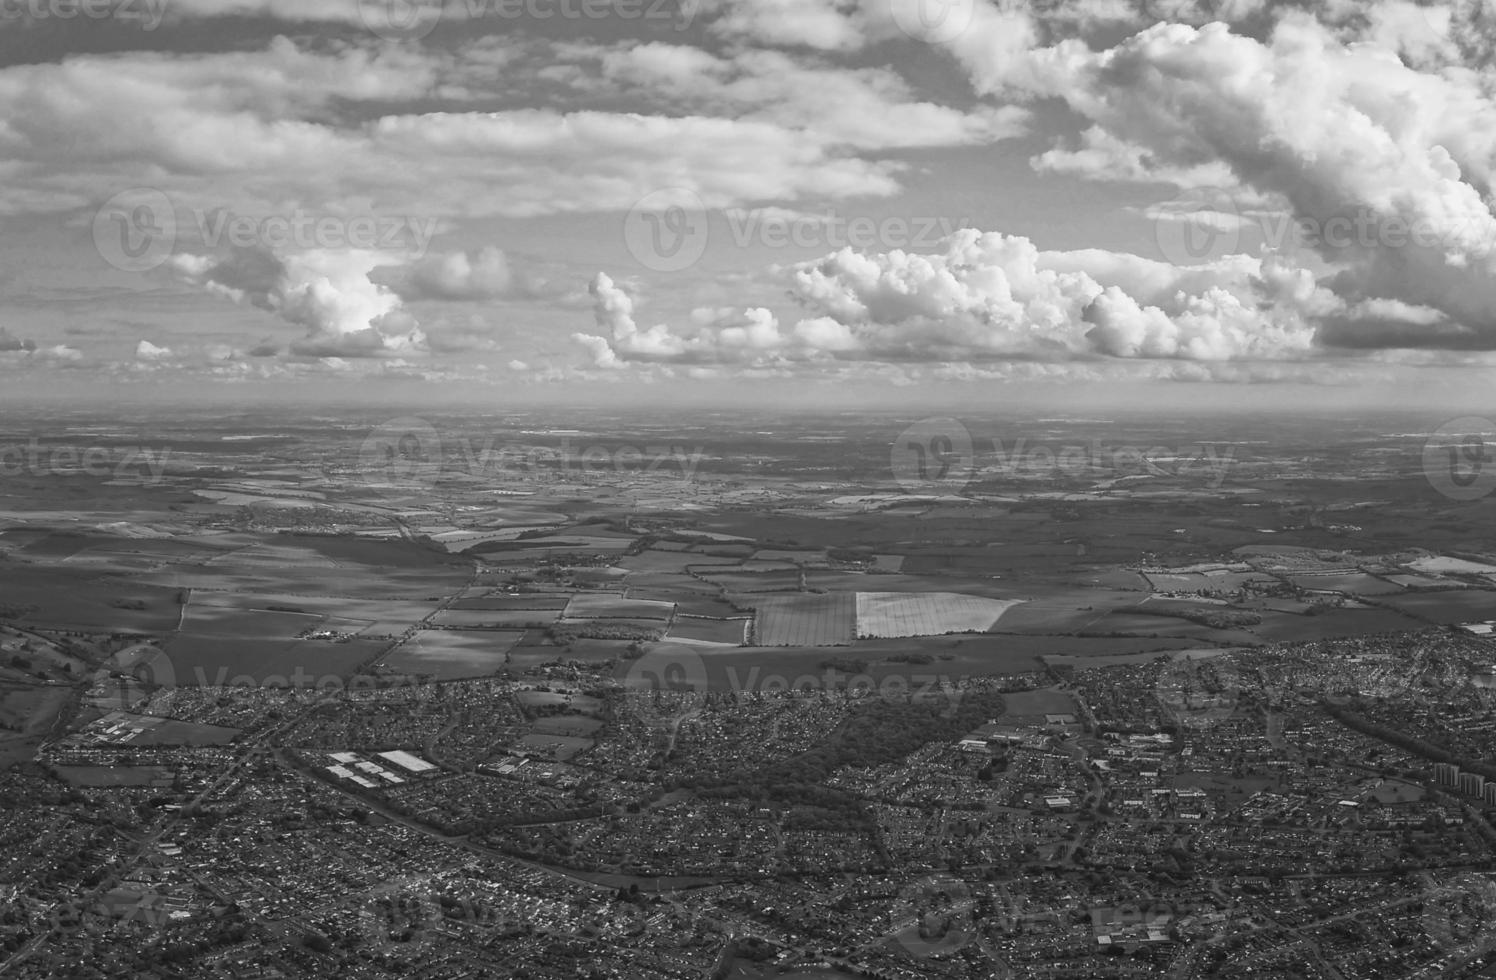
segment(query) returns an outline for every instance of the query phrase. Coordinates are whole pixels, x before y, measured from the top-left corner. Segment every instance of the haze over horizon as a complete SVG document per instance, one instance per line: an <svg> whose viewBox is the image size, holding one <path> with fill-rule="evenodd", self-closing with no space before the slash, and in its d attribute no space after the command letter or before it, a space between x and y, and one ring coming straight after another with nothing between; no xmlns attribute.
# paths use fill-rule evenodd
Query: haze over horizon
<svg viewBox="0 0 1496 980"><path fill-rule="evenodd" d="M387 3L382 0L135 0L63 17L57 0L0 20L0 211L7 227L0 256L0 399L42 404L376 403L381 405L754 407L1224 411L1374 410L1414 398L1422 408L1479 411L1495 364L1496 222L1491 203L1496 147L1492 22L1481 2L905 0L663 0Z"/></svg>

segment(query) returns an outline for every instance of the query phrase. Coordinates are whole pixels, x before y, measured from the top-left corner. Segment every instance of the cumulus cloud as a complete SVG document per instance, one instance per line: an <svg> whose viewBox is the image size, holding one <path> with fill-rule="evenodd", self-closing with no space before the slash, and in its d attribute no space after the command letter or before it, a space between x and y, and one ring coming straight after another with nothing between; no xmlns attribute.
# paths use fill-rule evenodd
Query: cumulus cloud
<svg viewBox="0 0 1496 980"><path fill-rule="evenodd" d="M604 273L598 273L588 287L594 301L594 316L597 326L606 332L604 337L575 335L575 339L591 349L596 364L600 367L614 367L620 362L617 352L635 360L668 360L679 356L685 351L685 342L661 324L641 331L634 318L634 306L632 298Z"/></svg>
<svg viewBox="0 0 1496 980"><path fill-rule="evenodd" d="M407 286L401 291L409 299L473 300L498 298L515 291L523 291L524 285L513 270L505 253L497 247L487 246L473 253L458 251L426 258L412 266Z"/></svg>
<svg viewBox="0 0 1496 980"><path fill-rule="evenodd" d="M364 251L311 251L282 258L263 248L236 249L224 258L183 254L171 257L170 266L184 279L224 297L263 309L307 330L306 336L291 347L293 353L314 357L375 357L426 349L425 336L394 292L368 278L373 269L393 262L390 256Z"/></svg>
<svg viewBox="0 0 1496 980"><path fill-rule="evenodd" d="M926 255L900 250L870 254L847 248L790 269L789 293L808 314L785 333L769 309L699 310L679 332L661 324L642 331L635 322L632 298L602 273L594 280L595 314L603 335L578 335L598 366L615 367L630 361L696 363L767 363L824 358L890 362L1013 361L1060 362L1104 358L1223 361L1292 358L1311 353L1322 317L1342 307L1308 272L1278 260L1240 255L1186 269L1132 255L1095 250L1044 253L1025 238L965 229L947 238L944 251Z"/></svg>
<svg viewBox="0 0 1496 980"><path fill-rule="evenodd" d="M1143 189L1092 188L1093 203L1129 212L1107 230L1116 242L1146 218L1165 231L1209 221L1255 248L1254 224L1280 214L1319 228L1371 223L1372 239L1337 242L1324 235L1263 254L1229 255L1186 268L1102 249L1046 252L1025 238L970 231L918 252L841 250L774 273L795 305L735 293L765 285L765 273L726 274L703 286L710 261L682 277L698 310L650 316L661 282L599 276L567 301L592 307L597 328L575 335L601 378L644 364L652 377L776 377L795 370L881 372L894 384L931 365L953 378L1015 378L1118 368L1161 379L1289 377L1288 363L1406 361L1410 352L1473 363L1496 346L1496 172L1496 42L1480 0L980 0L945 11L972 21L954 34L931 24L933 51L911 52L920 24L942 10L924 0L701 0L691 32L561 41L478 26L448 43L385 44L363 29L358 0L179 0L167 13L178 20L230 16L349 27L314 41L277 38L259 49L78 52L60 60L0 67L1 213L77 211L85 224L101 199L127 186L160 187L178 208L178 249L194 249L187 214L211 206L261 218L299 207L323 216L363 215L538 219L535 241L547 238L546 216L582 213L612 223L647 194L669 188L708 208L802 215L849 198L883 198L954 175L949 201L972 192L975 154L892 152L983 145L1022 134L1035 117L1065 137L1031 157L1035 171L1092 181L1168 183L1184 197L1147 203ZM217 251L169 260L181 279L300 327L299 337L237 336L215 369L237 377L306 370L438 378L421 354L486 353L498 374L512 355L507 323L442 306L418 325L403 303L557 299L532 268L582 285L568 255L550 269L527 257L520 268L497 246L433 256L399 271L394 253ZM155 320L125 334L158 337L135 350L138 371L192 365L198 348ZM8 364L81 356L45 350L0 330ZM953 90L943 58L962 68L979 97ZM1201 213L1189 195L1215 189L1216 210ZM1391 242L1398 229L1415 229L1429 241ZM446 0L451 18L476 7Z"/></svg>
<svg viewBox="0 0 1496 980"><path fill-rule="evenodd" d="M774 313L764 308L734 309L699 309L693 312L690 325L680 334L662 323L642 330L635 320L633 298L604 273L597 273L589 288L594 301L594 318L603 335L574 334L572 338L589 350L595 367L618 368L630 361L661 363L705 363L724 362L759 363L773 359L786 342Z"/></svg>
<svg viewBox="0 0 1496 980"><path fill-rule="evenodd" d="M1301 279L1280 282L1282 272L1246 255L1185 269L1124 254L1093 250L1042 253L1026 238L966 230L949 237L944 254L923 255L897 251L869 255L845 249L795 270L792 293L819 317L797 328L798 337L829 342L837 352L857 351L890 360L1023 359L1056 361L1091 356L1209 360L1288 356L1311 347L1313 301L1327 301Z"/></svg>
<svg viewBox="0 0 1496 980"><path fill-rule="evenodd" d="M1282 20L1265 42L1234 34L1224 25L1158 25L1102 52L1071 41L1032 55L1032 90L1064 99L1103 135L1088 137L1096 147L1115 139L1146 150L1147 165L1163 180L1219 163L1251 193L1269 195L1316 234L1303 244L1336 270L1326 283L1349 308L1380 299L1441 312L1448 323L1435 329L1432 321L1405 320L1393 331L1386 316L1369 319L1367 336L1355 337L1353 318L1343 317L1326 339L1349 346L1386 345L1496 347L1496 220L1489 201L1496 174L1496 106L1476 76L1467 72L1421 73L1376 44L1346 45L1324 26L1299 16Z"/></svg>

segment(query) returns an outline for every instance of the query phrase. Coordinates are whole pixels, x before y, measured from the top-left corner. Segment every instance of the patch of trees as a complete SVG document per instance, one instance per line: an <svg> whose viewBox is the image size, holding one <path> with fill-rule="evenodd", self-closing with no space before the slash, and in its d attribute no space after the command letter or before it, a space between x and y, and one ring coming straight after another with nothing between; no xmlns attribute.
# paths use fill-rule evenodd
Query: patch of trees
<svg viewBox="0 0 1496 980"><path fill-rule="evenodd" d="M599 639L641 641L657 641L663 637L665 630L663 622L659 627L648 627L624 624L600 622L572 624L554 625L547 630L547 636L554 645L566 646L580 639Z"/></svg>

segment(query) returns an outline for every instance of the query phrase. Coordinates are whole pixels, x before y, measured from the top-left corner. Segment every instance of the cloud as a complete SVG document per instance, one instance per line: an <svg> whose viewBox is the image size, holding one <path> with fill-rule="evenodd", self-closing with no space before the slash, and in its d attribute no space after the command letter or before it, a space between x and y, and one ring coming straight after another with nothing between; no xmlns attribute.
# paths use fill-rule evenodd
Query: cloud
<svg viewBox="0 0 1496 980"><path fill-rule="evenodd" d="M33 340L19 338L5 328L0 327L0 352L31 352L36 350L36 344Z"/></svg>
<svg viewBox="0 0 1496 980"><path fill-rule="evenodd" d="M474 253L459 251L426 258L412 267L407 285L401 292L408 299L473 300L498 298L514 292L524 292L524 285L515 274L505 253L497 247L487 246Z"/></svg>
<svg viewBox="0 0 1496 980"><path fill-rule="evenodd" d="M156 362L168 359L172 356L172 350L168 347L156 345L149 341L142 339L137 345L135 354L136 360L144 362Z"/></svg>
<svg viewBox="0 0 1496 980"><path fill-rule="evenodd" d="M786 343L774 314L765 308L733 309L697 309L686 332L678 334L662 323L643 330L635 322L633 298L604 273L597 273L589 287L594 300L594 318L603 335L573 334L573 339L588 349L597 368L618 368L630 361L661 363L716 363L721 362L760 363L773 360Z"/></svg>
<svg viewBox="0 0 1496 980"><path fill-rule="evenodd" d="M168 265L187 281L237 302L246 302L308 329L304 339L292 345L292 353L313 357L373 357L425 350L425 336L392 290L370 280L369 275L376 267L393 263L391 256L363 251L311 251L282 258L263 248L234 249L225 259L187 254L172 256Z"/></svg>
<svg viewBox="0 0 1496 980"><path fill-rule="evenodd" d="M1347 45L1331 29L1300 16L1284 16L1265 41L1230 33L1225 25L1158 25L1101 52L1070 41L1030 55L1023 81L1032 93L1060 97L1093 124L1085 139L1099 166L1125 144L1128 174L1178 182L1224 165L1245 203L1266 197L1317 234L1303 244L1335 272L1324 281L1347 309L1324 334L1325 342L1347 347L1408 346L1496 348L1496 222L1489 199L1496 180L1496 106L1478 75L1466 71L1419 72L1375 44ZM1355 315L1373 300L1439 311L1443 322ZM1041 167L1085 166L1080 156L1041 156Z"/></svg>
<svg viewBox="0 0 1496 980"><path fill-rule="evenodd" d="M64 345L54 345L46 347L39 347L28 354L28 361L50 362L57 364L80 362L83 358L83 354L79 349Z"/></svg>
<svg viewBox="0 0 1496 980"><path fill-rule="evenodd" d="M534 98L493 78L470 79L460 54L413 45L304 46L280 37L265 50L183 54L152 52L74 55L64 62L0 67L0 116L8 123L0 145L9 163L0 192L0 213L98 207L102 172L111 176L108 187L150 186L168 194L180 210L224 208L253 218L284 215L290 201L313 214L337 217L377 200L380 215L411 220L435 217L518 217L627 209L662 186L683 186L700 196L707 207L741 206L770 199L893 195L905 162L868 157L868 147L974 142L1011 132L1022 110L982 108L971 113L912 100L894 89L893 73L825 72L827 90L850 100L846 109L802 91L789 109L777 112L773 64L744 68L739 97L710 97L697 109L674 108L690 91L656 91L658 112L539 107L468 111L466 100L524 106ZM809 73L798 88L812 88L816 75Z"/></svg>
<svg viewBox="0 0 1496 980"><path fill-rule="evenodd" d="M847 248L789 269L789 293L807 314L786 333L768 308L697 310L692 323L676 331L661 323L642 331L635 321L633 299L603 273L594 280L595 316L603 335L577 335L599 367L618 367L628 362L772 364L830 359L896 363L1028 361L1054 363L1106 358L1211 361L1292 359L1312 354L1321 318L1341 307L1306 271L1279 260L1235 255L1210 264L1183 268L1133 255L1095 250L1044 253L1025 238L965 228L944 241L944 251L928 254L905 252L866 253Z"/></svg>
<svg viewBox="0 0 1496 980"><path fill-rule="evenodd" d="M594 300L594 320L605 333L605 337L589 337L577 334L576 339L591 349L598 367L613 367L618 363L616 352L621 352L631 359L644 360L668 360L679 356L686 350L684 341L670 332L663 324L641 331L635 322L633 300L604 273L597 273L588 288Z"/></svg>
<svg viewBox="0 0 1496 980"><path fill-rule="evenodd" d="M906 80L892 69L872 66L844 67L800 60L783 52L747 49L717 55L695 48L657 42L616 46L568 46L559 54L592 68L597 74L573 81L572 87L593 94L621 95L636 92L655 101L685 102L705 112L770 123L838 144L870 151L921 146L954 146L990 143L1021 135L1027 127L1030 111L1015 105L958 107L917 98Z"/></svg>
<svg viewBox="0 0 1496 980"><path fill-rule="evenodd" d="M1211 265L1183 269L1125 254L1100 251L1040 252L1025 238L965 229L949 237L944 254L922 255L896 250L876 255L844 249L795 270L791 293L818 317L796 328L801 340L830 344L829 350L897 360L1007 359L1057 361L1094 356L1207 360L1291 356L1309 349L1315 328L1306 315L1316 294L1301 281L1279 282L1280 273L1247 256L1236 256Z"/></svg>

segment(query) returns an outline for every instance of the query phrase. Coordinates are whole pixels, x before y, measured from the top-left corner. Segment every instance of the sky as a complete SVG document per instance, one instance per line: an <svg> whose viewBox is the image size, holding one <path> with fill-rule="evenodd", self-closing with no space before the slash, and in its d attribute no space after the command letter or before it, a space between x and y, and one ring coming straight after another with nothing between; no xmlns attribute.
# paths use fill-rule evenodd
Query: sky
<svg viewBox="0 0 1496 980"><path fill-rule="evenodd" d="M1485 404L1496 352L1496 11L1487 0L862 0L0 0L0 400L195 401L854 407L1029 405L1287 409Z"/></svg>

